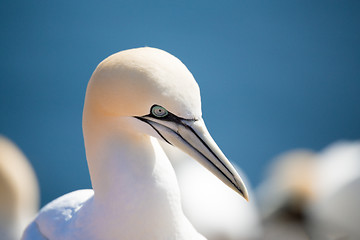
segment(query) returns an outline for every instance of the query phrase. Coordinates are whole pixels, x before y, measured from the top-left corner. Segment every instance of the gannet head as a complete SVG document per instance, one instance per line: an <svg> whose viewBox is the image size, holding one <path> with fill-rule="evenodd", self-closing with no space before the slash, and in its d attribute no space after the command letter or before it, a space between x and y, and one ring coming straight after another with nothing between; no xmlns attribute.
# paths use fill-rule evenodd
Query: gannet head
<svg viewBox="0 0 360 240"><path fill-rule="evenodd" d="M87 112L112 118L130 118L133 124L125 128L145 134L153 136L179 148L193 157L226 184L248 200L248 194L244 184L237 172L216 144L208 132L202 119L200 93L199 88L193 76L181 61L167 52L153 48L146 47L122 51L110 56L100 63L94 72L89 82L85 99L84 118Z"/></svg>

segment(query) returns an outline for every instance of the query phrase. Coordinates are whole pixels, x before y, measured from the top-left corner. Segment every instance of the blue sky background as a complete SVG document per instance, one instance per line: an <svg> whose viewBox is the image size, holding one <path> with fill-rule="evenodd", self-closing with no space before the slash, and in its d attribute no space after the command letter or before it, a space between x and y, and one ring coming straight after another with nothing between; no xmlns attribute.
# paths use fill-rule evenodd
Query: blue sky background
<svg viewBox="0 0 360 240"><path fill-rule="evenodd" d="M308 148L319 151L332 142L342 139L360 139L360 1L286 1L110 1L7 1L0 2L0 132L17 143L32 162L40 181L43 204L67 192L81 188L89 188L90 184L83 143L81 123L83 103L87 82L98 63L107 56L120 50L143 46L150 46L163 49L178 57L186 64L197 80L201 88L204 118L211 133L228 158L237 163L246 173L254 186L258 185L271 158L284 151L295 148Z"/></svg>

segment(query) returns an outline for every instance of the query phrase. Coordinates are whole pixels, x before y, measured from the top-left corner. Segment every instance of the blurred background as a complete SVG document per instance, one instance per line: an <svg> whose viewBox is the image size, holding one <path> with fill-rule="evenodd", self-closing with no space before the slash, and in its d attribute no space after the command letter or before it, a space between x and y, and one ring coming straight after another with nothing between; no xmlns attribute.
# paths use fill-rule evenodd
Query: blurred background
<svg viewBox="0 0 360 240"><path fill-rule="evenodd" d="M211 134L228 158L242 168L254 188L260 184L271 159L282 152L296 148L305 148L318 151L338 140L354 140L360 137L360 2L356 1L188 1L6 1L1 1L0 14L0 133L8 137L18 145L31 162L39 180L42 206L62 194L78 189L91 187L85 155L82 133L82 107L88 80L99 62L110 54L126 49L144 46L161 48L181 59L193 74L200 86L203 106L203 116Z"/></svg>

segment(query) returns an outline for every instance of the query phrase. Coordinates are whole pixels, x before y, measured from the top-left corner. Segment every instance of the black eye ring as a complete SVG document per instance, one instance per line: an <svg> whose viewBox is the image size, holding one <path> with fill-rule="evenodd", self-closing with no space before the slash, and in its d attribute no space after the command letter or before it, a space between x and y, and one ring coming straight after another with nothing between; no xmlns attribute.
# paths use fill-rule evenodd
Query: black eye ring
<svg viewBox="0 0 360 240"><path fill-rule="evenodd" d="M166 117L169 113L165 108L158 105L154 105L152 106L150 111L152 115L158 118L161 118Z"/></svg>

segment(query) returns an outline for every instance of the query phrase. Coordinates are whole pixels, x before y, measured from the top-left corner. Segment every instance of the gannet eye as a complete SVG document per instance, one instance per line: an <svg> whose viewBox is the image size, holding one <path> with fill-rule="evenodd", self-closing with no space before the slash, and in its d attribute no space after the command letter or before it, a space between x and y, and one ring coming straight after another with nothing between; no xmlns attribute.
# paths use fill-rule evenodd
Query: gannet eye
<svg viewBox="0 0 360 240"><path fill-rule="evenodd" d="M166 117L168 115L168 111L164 108L160 106L156 105L153 105L151 108L151 114L156 117L161 118Z"/></svg>

